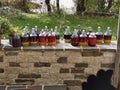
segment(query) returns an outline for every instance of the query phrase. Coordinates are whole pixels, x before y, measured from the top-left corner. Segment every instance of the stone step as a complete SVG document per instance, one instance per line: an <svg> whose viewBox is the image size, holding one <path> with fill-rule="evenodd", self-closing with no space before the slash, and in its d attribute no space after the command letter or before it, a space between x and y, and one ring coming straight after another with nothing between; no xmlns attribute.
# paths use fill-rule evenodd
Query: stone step
<svg viewBox="0 0 120 90"><path fill-rule="evenodd" d="M43 90L67 90L67 86L65 85L45 85Z"/></svg>

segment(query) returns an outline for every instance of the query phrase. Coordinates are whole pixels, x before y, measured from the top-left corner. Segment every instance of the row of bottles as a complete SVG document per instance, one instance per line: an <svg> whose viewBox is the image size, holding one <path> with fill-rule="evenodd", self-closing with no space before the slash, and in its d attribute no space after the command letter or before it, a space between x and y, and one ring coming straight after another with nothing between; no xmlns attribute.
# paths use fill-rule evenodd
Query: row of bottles
<svg viewBox="0 0 120 90"><path fill-rule="evenodd" d="M24 28L21 36L18 36L16 31L13 38L12 36L12 43L9 43L13 45L13 47L18 47L22 45L23 46L31 46L29 45L33 46L37 45L44 46L48 45L51 46L55 46L56 44L57 43L58 43L60 38L60 34L59 34L57 26L56 25L54 30L52 29L49 31L47 26L46 25L44 30L42 29L39 33L37 26L34 27L36 28L32 28L31 34L29 31L27 26L24 27L26 28ZM20 40L18 44L17 42L18 42L18 38ZM14 43L15 41L16 43Z"/></svg>
<svg viewBox="0 0 120 90"><path fill-rule="evenodd" d="M106 44L110 44L111 43L112 35L110 27L107 27L107 29L105 33L103 34L101 31L101 27L98 27L98 31L96 33L94 32L93 31L92 27L90 27L89 26L88 31L86 34L85 30L81 30L80 28L80 24L78 27L78 29L74 29L74 30L73 34L71 34L69 26L67 27L64 34L64 38L66 43L71 42L71 45L76 46L88 46L86 45L91 46L96 46L96 44L104 44L102 43Z"/></svg>
<svg viewBox="0 0 120 90"><path fill-rule="evenodd" d="M36 25L33 29L32 27L31 34L28 28L28 26L24 26L26 27L24 28L22 33L19 37L17 34L17 31L15 31L14 36L13 35L10 41L10 44L14 46L12 47L18 47L22 45L23 46L34 46L38 45L43 46L49 45L50 46L55 46L57 42L58 43L59 43L60 37L60 33L58 32L58 28L56 25L53 31L53 29L49 30L47 26L45 26L45 28L40 31L39 31L37 26ZM98 30L95 34L93 31L92 27L90 27L89 26L88 31L86 34L85 30L81 30L80 25L78 25L78 29L74 29L73 35L70 31L70 27L68 25L66 28L64 34L64 39L66 43L71 43L71 45L76 46L88 46L86 45L92 46L96 46L96 44L103 44L101 43L110 44L111 42L112 36L110 27L108 27L106 32L103 34L101 31L101 27L98 27Z"/></svg>

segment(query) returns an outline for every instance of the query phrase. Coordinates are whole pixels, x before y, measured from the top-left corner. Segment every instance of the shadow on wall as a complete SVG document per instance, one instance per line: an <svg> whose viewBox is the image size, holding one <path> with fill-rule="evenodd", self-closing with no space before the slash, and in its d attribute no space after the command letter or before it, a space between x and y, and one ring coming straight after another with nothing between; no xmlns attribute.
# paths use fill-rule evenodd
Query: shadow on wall
<svg viewBox="0 0 120 90"><path fill-rule="evenodd" d="M82 90L118 90L116 88L111 85L111 79L113 72L112 70L106 70L108 71L100 70L97 72L97 76L93 75L88 76L87 82L83 82L82 85Z"/></svg>

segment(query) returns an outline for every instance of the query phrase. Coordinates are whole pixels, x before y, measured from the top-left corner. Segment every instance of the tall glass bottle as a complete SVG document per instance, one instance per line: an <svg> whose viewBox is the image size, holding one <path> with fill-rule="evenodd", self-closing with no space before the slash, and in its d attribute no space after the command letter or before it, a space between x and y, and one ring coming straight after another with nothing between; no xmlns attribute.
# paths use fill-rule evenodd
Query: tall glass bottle
<svg viewBox="0 0 120 90"><path fill-rule="evenodd" d="M104 34L104 43L106 44L110 44L112 39L112 35L110 27L107 27L107 30Z"/></svg>
<svg viewBox="0 0 120 90"><path fill-rule="evenodd" d="M57 43L59 43L60 37L60 33L58 31L58 27L56 25L54 31L55 32L56 40Z"/></svg>
<svg viewBox="0 0 120 90"><path fill-rule="evenodd" d="M96 46L96 37L95 33L90 33L88 40L88 45L91 46Z"/></svg>
<svg viewBox="0 0 120 90"><path fill-rule="evenodd" d="M82 32L79 24L78 26L77 33L79 37Z"/></svg>
<svg viewBox="0 0 120 90"><path fill-rule="evenodd" d="M64 38L66 43L70 43L72 34L71 35L70 28L68 25L66 29L65 28Z"/></svg>
<svg viewBox="0 0 120 90"><path fill-rule="evenodd" d="M51 29L50 33L48 35L48 45L51 46L55 46L56 44L56 37L54 32L53 34L53 29Z"/></svg>
<svg viewBox="0 0 120 90"><path fill-rule="evenodd" d="M25 26L23 30L24 31L30 36L30 32L28 26Z"/></svg>
<svg viewBox="0 0 120 90"><path fill-rule="evenodd" d="M37 45L38 44L37 35L35 32L34 28L32 28L32 33L30 35L30 45Z"/></svg>
<svg viewBox="0 0 120 90"><path fill-rule="evenodd" d="M101 31L101 27L99 25L98 30L98 32L96 32L96 36L97 44L102 44L103 42L103 33Z"/></svg>
<svg viewBox="0 0 120 90"><path fill-rule="evenodd" d="M74 46L78 46L79 44L78 33L76 32L79 32L75 29L74 28L74 32L72 36L71 37L71 45Z"/></svg>
<svg viewBox="0 0 120 90"><path fill-rule="evenodd" d="M42 46L46 46L46 35L42 29L42 32L40 32L39 37L39 45Z"/></svg>
<svg viewBox="0 0 120 90"><path fill-rule="evenodd" d="M30 42L29 41L29 36L26 31L23 31L22 35L21 36L21 42L22 46L29 46Z"/></svg>
<svg viewBox="0 0 120 90"><path fill-rule="evenodd" d="M87 40L87 36L85 32L85 30L83 30L81 35L80 36L80 40L79 38L80 44L80 46L87 46L88 45Z"/></svg>
<svg viewBox="0 0 120 90"><path fill-rule="evenodd" d="M15 30L15 34L13 38L12 39L12 46L15 47L20 47L21 45L21 40L17 33L17 30Z"/></svg>
<svg viewBox="0 0 120 90"><path fill-rule="evenodd" d="M49 30L47 26L45 26L45 30L46 38L46 45L48 42L48 38Z"/></svg>

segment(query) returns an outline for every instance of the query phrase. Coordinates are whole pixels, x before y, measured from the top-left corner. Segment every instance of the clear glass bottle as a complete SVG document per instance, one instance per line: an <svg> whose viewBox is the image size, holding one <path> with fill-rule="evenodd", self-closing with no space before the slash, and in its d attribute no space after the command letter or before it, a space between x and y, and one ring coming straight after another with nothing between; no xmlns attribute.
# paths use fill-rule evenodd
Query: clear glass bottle
<svg viewBox="0 0 120 90"><path fill-rule="evenodd" d="M37 45L38 44L37 35L35 32L34 28L32 28L32 33L30 35L30 45Z"/></svg>
<svg viewBox="0 0 120 90"><path fill-rule="evenodd" d="M58 31L58 27L56 25L54 31L55 32L56 40L57 43L59 43L60 37L60 33Z"/></svg>
<svg viewBox="0 0 120 90"><path fill-rule="evenodd" d="M46 38L46 45L48 42L48 38L49 30L47 26L45 26L45 30Z"/></svg>
<svg viewBox="0 0 120 90"><path fill-rule="evenodd" d="M79 43L80 41L80 46L87 46L88 45L87 40L87 36L85 32L85 30L83 30L81 35L80 36Z"/></svg>
<svg viewBox="0 0 120 90"><path fill-rule="evenodd" d="M110 27L107 27L107 30L104 34L104 43L106 44L110 44L112 39L112 35Z"/></svg>
<svg viewBox="0 0 120 90"><path fill-rule="evenodd" d="M30 44L29 40L29 36L26 31L23 31L22 35L21 36L21 42L22 46L29 46Z"/></svg>
<svg viewBox="0 0 120 90"><path fill-rule="evenodd" d="M102 27L98 26L98 32L96 32L96 36L97 44L102 44L103 42L103 33L101 32L101 28Z"/></svg>
<svg viewBox="0 0 120 90"><path fill-rule="evenodd" d="M90 33L88 40L88 45L91 46L96 46L96 37L95 33Z"/></svg>
<svg viewBox="0 0 120 90"><path fill-rule="evenodd" d="M79 24L78 26L77 33L79 37L82 32Z"/></svg>
<svg viewBox="0 0 120 90"><path fill-rule="evenodd" d="M74 28L74 32L72 36L71 37L71 45L74 46L78 46L79 44L78 33L76 32L79 32L75 29Z"/></svg>
<svg viewBox="0 0 120 90"><path fill-rule="evenodd" d="M28 26L25 26L23 30L24 31L30 36L30 32Z"/></svg>
<svg viewBox="0 0 120 90"><path fill-rule="evenodd" d="M50 33L48 35L48 45L51 46L55 46L56 44L56 37L54 32L53 34L53 29L51 29Z"/></svg>
<svg viewBox="0 0 120 90"><path fill-rule="evenodd" d="M88 27L87 37L89 37L90 33L92 33L93 32L93 28L92 27Z"/></svg>
<svg viewBox="0 0 120 90"><path fill-rule="evenodd" d="M46 46L46 33L45 35L43 28L41 33L40 31L39 38L39 45L42 46Z"/></svg>
<svg viewBox="0 0 120 90"><path fill-rule="evenodd" d="M15 34L13 38L12 39L12 46L15 47L20 47L21 45L21 41L20 37L17 33L17 30L15 30Z"/></svg>
<svg viewBox="0 0 120 90"><path fill-rule="evenodd" d="M65 28L64 38L66 43L70 43L72 34L71 35L70 28L68 25L66 29Z"/></svg>

